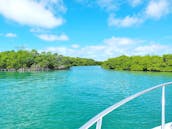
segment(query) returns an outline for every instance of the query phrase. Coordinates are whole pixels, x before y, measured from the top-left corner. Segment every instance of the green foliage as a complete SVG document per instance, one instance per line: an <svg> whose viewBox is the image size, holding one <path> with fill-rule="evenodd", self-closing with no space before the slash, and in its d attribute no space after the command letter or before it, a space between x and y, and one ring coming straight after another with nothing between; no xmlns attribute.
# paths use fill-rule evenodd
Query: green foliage
<svg viewBox="0 0 172 129"><path fill-rule="evenodd" d="M78 66L93 65L97 65L98 63L92 59L80 58L67 57L60 55L56 54L58 53L53 54L49 52L45 52L39 53L35 50L29 51L24 50L21 50L17 51L10 51L0 52L0 69L8 69L8 70L12 69L17 70L21 68L29 69L27 68L29 68L33 70L40 69L53 69L51 70L63 68L68 68L72 66Z"/></svg>
<svg viewBox="0 0 172 129"><path fill-rule="evenodd" d="M132 56L130 57L126 56L122 56L115 58L108 59L108 60L102 63L102 67L106 69L122 70L137 71L155 71L160 72L160 71L164 72L169 71L167 72L172 72L172 54L166 54L168 55L158 56L148 56L150 55L144 56Z"/></svg>
<svg viewBox="0 0 172 129"><path fill-rule="evenodd" d="M77 57L77 58L72 57L68 57L68 59L72 66L84 66L97 65L98 63L92 59L81 58Z"/></svg>

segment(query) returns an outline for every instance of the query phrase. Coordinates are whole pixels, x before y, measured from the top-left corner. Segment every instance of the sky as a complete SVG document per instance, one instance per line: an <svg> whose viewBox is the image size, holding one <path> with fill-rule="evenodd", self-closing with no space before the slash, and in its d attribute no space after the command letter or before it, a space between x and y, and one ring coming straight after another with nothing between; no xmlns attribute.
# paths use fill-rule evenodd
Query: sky
<svg viewBox="0 0 172 129"><path fill-rule="evenodd" d="M91 58L98 60L104 60L122 55L126 55L130 56L135 55L159 55L172 53L172 0L0 0L0 51L24 49L28 50L35 49L40 52L44 51L48 52L57 53L67 56Z"/></svg>

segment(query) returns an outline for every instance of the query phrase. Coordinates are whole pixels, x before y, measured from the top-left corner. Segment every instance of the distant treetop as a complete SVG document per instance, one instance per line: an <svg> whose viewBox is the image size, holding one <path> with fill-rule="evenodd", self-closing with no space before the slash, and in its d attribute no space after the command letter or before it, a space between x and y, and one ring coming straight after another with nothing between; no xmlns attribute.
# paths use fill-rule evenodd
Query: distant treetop
<svg viewBox="0 0 172 129"><path fill-rule="evenodd" d="M130 56L132 57L126 56L124 55L119 57L108 59L107 61L103 62L102 67L107 69L120 70L137 71L149 71L166 72L172 72L172 54L165 54L167 55L159 56L152 56L148 55L144 56Z"/></svg>

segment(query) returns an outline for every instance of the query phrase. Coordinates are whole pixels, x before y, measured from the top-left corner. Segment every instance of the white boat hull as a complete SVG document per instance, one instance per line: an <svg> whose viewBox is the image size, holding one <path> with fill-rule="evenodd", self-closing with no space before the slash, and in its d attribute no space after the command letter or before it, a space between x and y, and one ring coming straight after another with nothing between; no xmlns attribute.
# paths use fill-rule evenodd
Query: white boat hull
<svg viewBox="0 0 172 129"><path fill-rule="evenodd" d="M172 129L172 122L165 124L165 129ZM161 129L161 126L157 126L159 127L152 128L155 129Z"/></svg>

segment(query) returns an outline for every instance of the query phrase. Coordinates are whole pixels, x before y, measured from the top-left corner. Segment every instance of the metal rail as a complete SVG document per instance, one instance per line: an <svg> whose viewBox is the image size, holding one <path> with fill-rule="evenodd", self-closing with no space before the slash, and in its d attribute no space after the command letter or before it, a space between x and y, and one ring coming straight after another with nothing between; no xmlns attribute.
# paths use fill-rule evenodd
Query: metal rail
<svg viewBox="0 0 172 129"><path fill-rule="evenodd" d="M109 107L91 119L81 127L78 129L87 129L94 125L96 122L96 129L101 129L102 124L102 120L104 116L105 116L119 107L132 100L146 93L156 89L162 87L162 113L161 118L162 116L161 121L161 129L165 129L165 88L167 85L171 85L172 83L172 82L169 82L165 83L158 85L155 86L142 91L137 93L133 95L128 97L129 98L124 99L117 103Z"/></svg>

